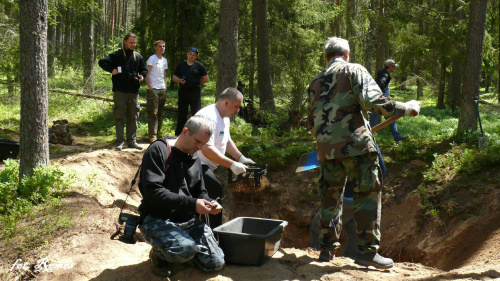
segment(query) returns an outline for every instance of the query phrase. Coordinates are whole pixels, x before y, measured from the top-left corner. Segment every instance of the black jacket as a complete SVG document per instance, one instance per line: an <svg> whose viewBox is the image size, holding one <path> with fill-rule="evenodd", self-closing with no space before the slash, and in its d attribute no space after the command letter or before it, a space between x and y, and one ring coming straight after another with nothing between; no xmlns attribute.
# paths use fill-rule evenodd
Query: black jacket
<svg viewBox="0 0 500 281"><path fill-rule="evenodd" d="M213 201L209 197L204 184L200 159L193 160L191 156L172 146L169 158L167 161L168 148L163 140L156 140L144 153L140 175L139 189L143 197L139 210L142 219L149 215L165 220L169 219L174 222L184 222L196 216L196 200L199 198Z"/></svg>
<svg viewBox="0 0 500 281"><path fill-rule="evenodd" d="M385 93L385 89L389 84L392 78L387 70L388 69L382 69L377 72L376 81L376 82L382 91L384 93Z"/></svg>
<svg viewBox="0 0 500 281"><path fill-rule="evenodd" d="M138 93L140 88L140 82L136 79L138 74L142 75L145 78L148 72L147 68L142 56L137 52L130 50L121 49L108 55L99 60L99 65L102 69L111 73L112 71L120 66L123 72L116 75L112 75L113 91L118 91L128 93Z"/></svg>

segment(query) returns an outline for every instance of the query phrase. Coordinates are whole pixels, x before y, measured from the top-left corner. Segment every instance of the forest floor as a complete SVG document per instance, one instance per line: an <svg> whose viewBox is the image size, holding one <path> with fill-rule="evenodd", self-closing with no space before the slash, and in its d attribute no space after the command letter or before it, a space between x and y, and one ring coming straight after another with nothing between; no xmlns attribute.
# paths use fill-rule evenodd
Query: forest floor
<svg viewBox="0 0 500 281"><path fill-rule="evenodd" d="M250 186L244 188L227 184L227 171L219 167L217 174L227 191L222 203L226 211L225 220L243 216L279 219L289 221L284 230L281 247L272 258L260 266L243 266L228 264L219 272L206 273L186 266L170 280L397 280L487 280L500 279L500 176L496 170L489 171L468 180L468 184L484 184L478 180L482 177L490 177L490 186L466 216L458 217L445 222L437 220L422 221L420 195L414 191L418 183L401 176L419 168L410 163L394 163L388 165L389 174L386 183L382 212L382 241L380 253L395 260L395 266L388 270L360 267L349 258L337 257L328 262L317 262L319 252L309 248L309 224L319 205L314 181L318 170L296 173L294 164L280 171L270 171L260 187ZM117 217L141 160L144 151L126 149L120 152L114 151L112 145L90 148L77 140L73 146L51 145L51 159L75 171L82 182L91 179L99 188L73 190L70 196L63 199L64 211L74 213L72 227L53 235L46 247L24 251L21 259L13 244L1 242L1 275L3 280L161 280L152 274L148 258L150 246L141 240L134 244L126 244L117 240L110 240L110 235L114 233ZM136 212L141 199L136 185L128 198L126 210ZM43 268L42 272L35 273L34 268L45 256L47 265L54 265L51 272ZM14 264L26 263L28 267L23 270Z"/></svg>

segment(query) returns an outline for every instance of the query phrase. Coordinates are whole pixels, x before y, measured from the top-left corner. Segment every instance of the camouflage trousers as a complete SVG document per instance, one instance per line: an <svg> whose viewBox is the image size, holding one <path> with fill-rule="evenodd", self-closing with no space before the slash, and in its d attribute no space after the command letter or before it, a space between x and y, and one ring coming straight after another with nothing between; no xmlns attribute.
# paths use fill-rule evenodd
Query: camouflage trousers
<svg viewBox="0 0 500 281"><path fill-rule="evenodd" d="M148 134L149 138L157 137L161 129L162 123L163 108L165 104L166 100L166 89L153 89L147 91L147 101L148 123Z"/></svg>
<svg viewBox="0 0 500 281"><path fill-rule="evenodd" d="M221 270L224 265L224 255L222 250L218 245L211 229L203 223L198 218L194 218L186 222L180 223L174 223L168 220L165 221L151 216L147 216L139 228L146 242L151 245L155 254L161 259L173 263L188 263L207 271Z"/></svg>
<svg viewBox="0 0 500 281"><path fill-rule="evenodd" d="M339 239L342 228L342 199L344 188L347 183L351 184L354 190L353 209L354 218L356 225L356 231L358 238L357 246L360 251L369 252L377 251L380 244L381 189L383 184L381 170L379 165L377 153L370 153L359 156L323 161L320 166L320 175L318 185L321 198L320 221L320 231L318 239L318 244L321 249L331 250L335 250L340 247Z"/></svg>

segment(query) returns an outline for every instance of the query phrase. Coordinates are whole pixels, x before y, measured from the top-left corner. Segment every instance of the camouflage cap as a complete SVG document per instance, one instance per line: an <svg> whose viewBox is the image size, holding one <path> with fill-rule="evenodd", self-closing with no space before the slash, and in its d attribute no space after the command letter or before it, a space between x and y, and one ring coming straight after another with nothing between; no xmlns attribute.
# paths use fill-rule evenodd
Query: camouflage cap
<svg viewBox="0 0 500 281"><path fill-rule="evenodd" d="M398 63L397 65L393 59L389 59L385 61L384 65L388 67L391 66L393 66L398 67Z"/></svg>

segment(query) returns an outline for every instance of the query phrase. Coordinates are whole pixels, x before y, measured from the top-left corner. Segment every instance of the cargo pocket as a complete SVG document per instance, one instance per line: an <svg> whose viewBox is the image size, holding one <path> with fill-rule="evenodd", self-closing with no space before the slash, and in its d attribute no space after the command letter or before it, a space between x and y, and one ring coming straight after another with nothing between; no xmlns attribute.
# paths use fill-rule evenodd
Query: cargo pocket
<svg viewBox="0 0 500 281"><path fill-rule="evenodd" d="M140 105L138 101L136 104L136 109L135 118L137 119L139 118L140 110Z"/></svg>
<svg viewBox="0 0 500 281"><path fill-rule="evenodd" d="M362 172L360 184L359 188L360 192L368 192L377 191L381 190L383 183L382 179L382 175L380 167L377 165L371 165L368 167L364 167Z"/></svg>

